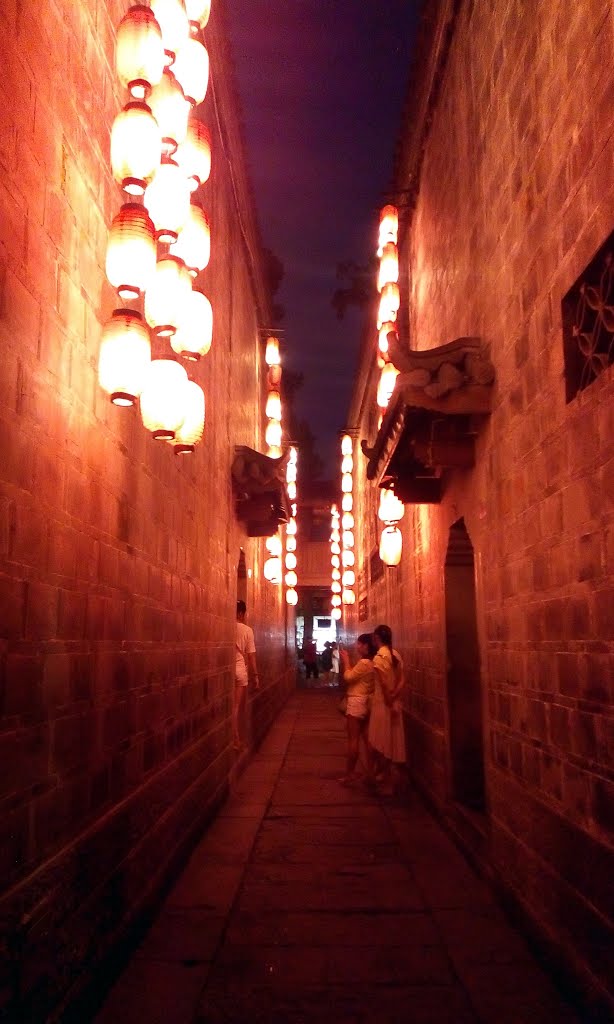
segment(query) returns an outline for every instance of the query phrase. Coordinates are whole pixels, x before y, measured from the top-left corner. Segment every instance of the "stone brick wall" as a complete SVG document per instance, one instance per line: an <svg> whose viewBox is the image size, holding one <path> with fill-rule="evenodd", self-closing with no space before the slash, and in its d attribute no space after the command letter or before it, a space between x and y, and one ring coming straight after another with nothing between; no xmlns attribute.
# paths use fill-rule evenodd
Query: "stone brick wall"
<svg viewBox="0 0 614 1024"><path fill-rule="evenodd" d="M0 1019L15 1019L17 1000L23 1019L42 1020L50 1007L77 990L135 913L152 899L170 863L226 793L235 760L229 741L237 567L241 546L249 568L248 599L259 650L262 687L248 707L252 742L261 738L287 694L290 673L286 647L287 615L280 591L260 582L264 544L245 538L234 517L229 471L235 443L259 447L262 433L263 390L261 330L267 323L268 301L259 271L259 244L243 156L238 113L219 0L207 31L213 83L203 114L213 133L213 172L206 196L212 223L212 260L202 282L215 310L214 346L196 373L206 392L207 416L204 440L193 457L182 459L149 438L135 411L113 408L96 383L100 330L114 303L103 273L107 227L121 200L109 170L109 129L121 103L114 75L114 29L129 4L112 0L62 0L44 5L8 2L0 5L0 286L0 727Z"/></svg>
<svg viewBox="0 0 614 1024"><path fill-rule="evenodd" d="M613 367L566 405L561 300L614 227L614 80L612 76L614 8L610 0L571 5L559 0L444 3L436 4L440 17L418 85L433 82L433 108L424 116L419 88L414 89L400 147L396 184L411 195L401 242L404 292L410 296L409 324L412 348L427 349L469 334L488 342L497 375L493 414L478 438L475 470L453 475L441 506L407 507L403 524L404 564L371 587L366 567L374 542L375 499L358 485L362 529L359 560L369 605L369 622L389 620L409 665L408 720L412 771L443 811L452 815L446 685L444 565L451 524L463 517L474 548L484 702L487 787L487 851L492 868L551 945L598 999L614 995L612 970L614 841L613 655L614 651L614 506L611 480L614 467ZM360 419L360 437L375 437L366 412L358 414L363 393L374 394L376 377L362 368L350 427ZM444 68L434 70L435 51L447 34L450 44Z"/></svg>

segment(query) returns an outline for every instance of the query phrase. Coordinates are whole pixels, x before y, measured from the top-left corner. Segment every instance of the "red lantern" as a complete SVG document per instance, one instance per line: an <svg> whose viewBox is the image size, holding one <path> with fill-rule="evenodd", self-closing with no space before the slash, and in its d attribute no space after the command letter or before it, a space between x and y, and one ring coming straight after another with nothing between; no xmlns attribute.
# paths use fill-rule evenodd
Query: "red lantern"
<svg viewBox="0 0 614 1024"><path fill-rule="evenodd" d="M211 136L208 128L197 118L193 116L189 118L186 138L178 147L175 156L177 162L189 179L190 190L194 191L208 180L211 172Z"/></svg>
<svg viewBox="0 0 614 1024"><path fill-rule="evenodd" d="M184 261L191 275L195 276L209 264L211 246L209 222L202 208L194 203L190 203L188 217L178 235L177 241L171 247L173 253Z"/></svg>
<svg viewBox="0 0 614 1024"><path fill-rule="evenodd" d="M209 60L208 51L198 39L189 37L177 51L173 67L173 72L183 90L186 100L193 106L200 104L205 98L208 86L209 76Z"/></svg>
<svg viewBox="0 0 614 1024"><path fill-rule="evenodd" d="M175 333L181 321L191 290L191 279L182 261L171 255L163 257L157 262L155 276L145 295L145 315L148 323L158 337L169 337Z"/></svg>
<svg viewBox="0 0 614 1024"><path fill-rule="evenodd" d="M112 223L107 246L106 263L106 274L109 281L122 299L131 300L138 299L147 288L155 272L156 260L156 244L153 224L145 208L135 203L127 203L122 206Z"/></svg>
<svg viewBox="0 0 614 1024"><path fill-rule="evenodd" d="M165 64L165 57L161 29L151 9L141 4L131 7L118 26L116 52L116 67L118 76L121 82L135 99L140 100L146 99L154 85L160 81Z"/></svg>
<svg viewBox="0 0 614 1024"><path fill-rule="evenodd" d="M159 126L163 153L167 155L172 155L180 144L185 140L187 134L188 118L190 107L185 97L181 86L171 70L166 69L160 81L153 90L149 100L152 112Z"/></svg>
<svg viewBox="0 0 614 1024"><path fill-rule="evenodd" d="M159 165L161 140L159 127L149 107L143 102L132 101L116 116L111 133L111 162L114 178L130 195L142 195L146 187L153 179Z"/></svg>
<svg viewBox="0 0 614 1024"><path fill-rule="evenodd" d="M171 338L171 346L176 353L191 361L196 361L209 352L212 343L213 315L211 304L207 297L199 291L191 291L181 312L180 319L176 332Z"/></svg>
<svg viewBox="0 0 614 1024"><path fill-rule="evenodd" d="M166 157L159 166L154 179L145 192L144 203L155 226L157 239L163 243L172 243L177 240L179 232L186 222L190 213L190 195L187 179L175 161Z"/></svg>
<svg viewBox="0 0 614 1024"><path fill-rule="evenodd" d="M120 406L132 406L140 394L151 358L150 336L142 316L138 311L126 309L116 309L103 329L99 359L99 381L101 388L109 394L112 402Z"/></svg>

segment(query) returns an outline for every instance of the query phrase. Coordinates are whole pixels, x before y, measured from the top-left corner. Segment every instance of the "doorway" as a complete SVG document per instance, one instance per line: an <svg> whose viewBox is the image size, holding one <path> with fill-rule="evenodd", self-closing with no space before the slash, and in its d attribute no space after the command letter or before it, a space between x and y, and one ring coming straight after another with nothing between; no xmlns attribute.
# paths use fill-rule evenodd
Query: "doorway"
<svg viewBox="0 0 614 1024"><path fill-rule="evenodd" d="M474 555L473 546L462 518L451 526L445 565L445 584L448 716L452 793L453 799L473 811L484 812L486 807L485 794L483 719L483 703L477 622Z"/></svg>

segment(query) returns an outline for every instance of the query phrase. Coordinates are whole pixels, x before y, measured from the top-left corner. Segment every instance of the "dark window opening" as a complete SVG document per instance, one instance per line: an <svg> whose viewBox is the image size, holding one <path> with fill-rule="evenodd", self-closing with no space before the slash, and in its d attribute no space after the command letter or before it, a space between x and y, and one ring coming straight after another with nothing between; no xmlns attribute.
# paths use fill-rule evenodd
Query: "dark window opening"
<svg viewBox="0 0 614 1024"><path fill-rule="evenodd" d="M562 305L565 374L566 384L566 401L570 402L578 393L586 388L606 369L614 362L614 231L565 296Z"/></svg>

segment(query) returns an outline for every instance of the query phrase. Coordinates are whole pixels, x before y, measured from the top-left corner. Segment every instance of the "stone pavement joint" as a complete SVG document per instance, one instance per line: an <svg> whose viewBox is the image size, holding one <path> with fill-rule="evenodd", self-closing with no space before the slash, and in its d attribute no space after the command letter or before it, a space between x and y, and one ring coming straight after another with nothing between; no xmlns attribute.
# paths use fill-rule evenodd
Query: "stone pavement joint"
<svg viewBox="0 0 614 1024"><path fill-rule="evenodd" d="M476 876L456 847L414 793L397 801L379 799L362 790L345 788L334 780L344 769L345 722L336 710L335 695L310 691L295 694L246 768L229 799L194 852L147 935L110 993L96 1020L98 1024L262 1024L385 1024L409 1020L414 1024L573 1024L578 1020L495 903L487 885Z"/></svg>

